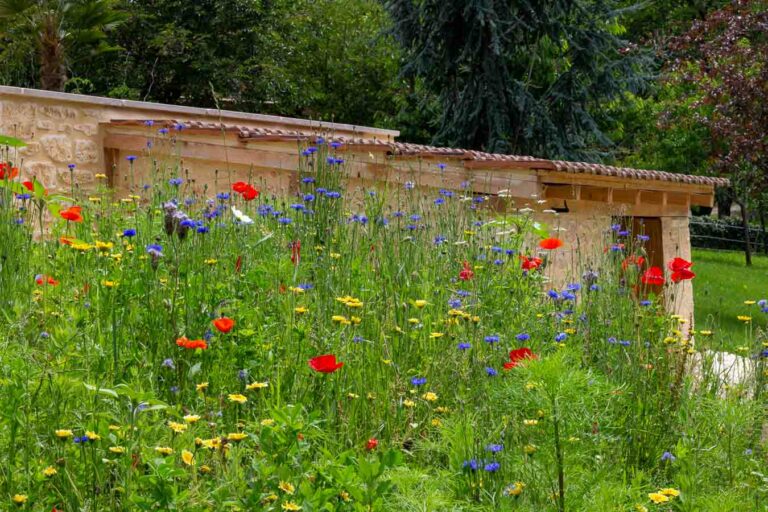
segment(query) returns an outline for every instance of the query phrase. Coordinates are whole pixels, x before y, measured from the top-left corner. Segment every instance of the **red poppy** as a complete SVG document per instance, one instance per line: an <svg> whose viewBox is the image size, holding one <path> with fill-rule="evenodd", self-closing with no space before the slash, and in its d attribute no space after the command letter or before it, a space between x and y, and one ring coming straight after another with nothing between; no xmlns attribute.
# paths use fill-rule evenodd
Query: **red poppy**
<svg viewBox="0 0 768 512"><path fill-rule="evenodd" d="M645 284L650 285L664 285L664 276L663 271L660 267L654 266L648 269L643 273L641 277L641 281Z"/></svg>
<svg viewBox="0 0 768 512"><path fill-rule="evenodd" d="M367 441L366 445L366 449L367 451L371 451L376 449L379 443L379 442L376 438L372 438Z"/></svg>
<svg viewBox="0 0 768 512"><path fill-rule="evenodd" d="M337 362L335 355L327 354L329 355L323 355L310 359L308 363L313 370L323 373L332 373L341 368L345 364L342 362Z"/></svg>
<svg viewBox="0 0 768 512"><path fill-rule="evenodd" d="M298 265L300 260L301 243L299 239L290 244L291 252L291 260L294 265Z"/></svg>
<svg viewBox="0 0 768 512"><path fill-rule="evenodd" d="M77 222L82 222L83 218L81 214L81 206L73 206L69 208L60 212L60 216L64 219L68 221Z"/></svg>
<svg viewBox="0 0 768 512"><path fill-rule="evenodd" d="M244 200L249 201L253 200L259 196L259 190L258 190L253 187L249 185L247 187L241 194Z"/></svg>
<svg viewBox="0 0 768 512"><path fill-rule="evenodd" d="M70 237L65 237L63 236L59 238L60 243L64 245L70 246L74 244L75 239Z"/></svg>
<svg viewBox="0 0 768 512"><path fill-rule="evenodd" d="M504 364L504 369L508 370L514 368L521 362L527 360L533 359L537 359L539 357L533 353L528 347L522 347L524 348L515 349L509 352L510 362Z"/></svg>
<svg viewBox="0 0 768 512"><path fill-rule="evenodd" d="M643 267L646 261L643 256L630 255L622 261L622 269L625 270L631 265L635 265L639 268Z"/></svg>
<svg viewBox="0 0 768 512"><path fill-rule="evenodd" d="M543 262L543 260L537 257L531 258L525 256L521 256L522 264L522 270L534 270L540 267Z"/></svg>
<svg viewBox="0 0 768 512"><path fill-rule="evenodd" d="M689 280L695 277L695 274L690 269L693 263L678 257L676 257L669 262L669 267L672 272L671 280L676 283L682 280Z"/></svg>
<svg viewBox="0 0 768 512"><path fill-rule="evenodd" d="M242 194L249 186L247 183L241 181L234 183L232 186L232 190L237 193L241 193Z"/></svg>
<svg viewBox="0 0 768 512"><path fill-rule="evenodd" d="M218 331L222 333L229 333L235 325L235 321L230 318L226 317L223 317L216 319L212 322Z"/></svg>
<svg viewBox="0 0 768 512"><path fill-rule="evenodd" d="M546 250L552 250L557 249L563 246L564 242L558 238L550 237L552 238L547 238L539 242L539 247Z"/></svg>
<svg viewBox="0 0 768 512"><path fill-rule="evenodd" d="M10 167L10 165L5 163L0 163L0 181L5 179L10 180L16 177L19 173L19 169L16 167Z"/></svg>
<svg viewBox="0 0 768 512"><path fill-rule="evenodd" d="M203 350L207 349L207 345L206 341L201 339L199 340L190 340L183 336L176 340L176 344L180 347L187 349L203 349Z"/></svg>
<svg viewBox="0 0 768 512"><path fill-rule="evenodd" d="M465 281L467 281L473 278L474 274L468 262L465 260L463 263L463 268L460 272L459 275L459 279Z"/></svg>
<svg viewBox="0 0 768 512"><path fill-rule="evenodd" d="M60 282L56 280L53 277L41 274L40 274L35 277L35 281L38 285L42 285L46 284L54 286L57 286Z"/></svg>

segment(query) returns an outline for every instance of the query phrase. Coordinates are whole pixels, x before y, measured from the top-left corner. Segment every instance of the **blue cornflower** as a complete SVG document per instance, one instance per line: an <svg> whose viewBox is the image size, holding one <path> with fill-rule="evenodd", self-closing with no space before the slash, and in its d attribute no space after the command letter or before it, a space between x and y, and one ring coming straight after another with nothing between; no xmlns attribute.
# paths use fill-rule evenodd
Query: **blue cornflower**
<svg viewBox="0 0 768 512"><path fill-rule="evenodd" d="M491 462L487 464L486 464L484 468L485 472L495 472L499 470L500 468L500 463L496 462Z"/></svg>
<svg viewBox="0 0 768 512"><path fill-rule="evenodd" d="M627 340L622 340L618 343L622 346L626 346L624 347L630 346L631 342Z"/></svg>
<svg viewBox="0 0 768 512"><path fill-rule="evenodd" d="M503 252L503 249L501 247L497 246L493 246L492 248L491 246L491 251L495 253L499 253Z"/></svg>
<svg viewBox="0 0 768 512"><path fill-rule="evenodd" d="M306 202L311 202L315 200L315 195L310 193L303 195L303 200Z"/></svg>
<svg viewBox="0 0 768 512"><path fill-rule="evenodd" d="M296 211L303 210L305 207L306 206L300 203L290 204L290 208L296 210Z"/></svg>
<svg viewBox="0 0 768 512"><path fill-rule="evenodd" d="M209 341L212 339L214 334L212 330L211 329L207 329L204 333L203 335L203 339L208 342Z"/></svg>
<svg viewBox="0 0 768 512"><path fill-rule="evenodd" d="M415 185L415 183L411 181L406 181L408 182L405 182L404 186L406 190L410 190L414 189Z"/></svg>
<svg viewBox="0 0 768 512"><path fill-rule="evenodd" d="M563 332L560 333L559 333L555 336L555 340L556 342L560 342L564 341L567 337L567 334Z"/></svg>
<svg viewBox="0 0 768 512"><path fill-rule="evenodd" d="M164 367L172 370L176 368L175 367L174 361L170 358L166 358L162 363L163 368Z"/></svg>
<svg viewBox="0 0 768 512"><path fill-rule="evenodd" d="M651 305L653 303L649 300L642 300L638 303L642 306L646 307Z"/></svg>
<svg viewBox="0 0 768 512"><path fill-rule="evenodd" d="M471 344L470 343L462 342L458 344L458 349L462 351L463 351L467 350L471 348Z"/></svg>
<svg viewBox="0 0 768 512"><path fill-rule="evenodd" d="M230 198L230 194L227 192L220 192L222 193L218 193L216 197L220 200L223 201L227 200Z"/></svg>
<svg viewBox="0 0 768 512"><path fill-rule="evenodd" d="M464 290L457 290L456 293L458 296L463 297L467 297L471 295L471 292Z"/></svg>
<svg viewBox="0 0 768 512"><path fill-rule="evenodd" d="M278 217L278 222L283 225L288 225L292 223L292 219L287 217L280 217L279 219Z"/></svg>
<svg viewBox="0 0 768 512"><path fill-rule="evenodd" d="M73 171L75 169L76 165L72 163L69 163L71 164L67 164L69 165L67 166L70 171Z"/></svg>
<svg viewBox="0 0 768 512"><path fill-rule="evenodd" d="M316 181L314 177L306 177L302 178L302 183L305 184L311 184L315 182Z"/></svg>
<svg viewBox="0 0 768 512"><path fill-rule="evenodd" d="M190 219L185 219L180 222L180 226L183 227L188 228L192 228L196 227L196 224L194 220Z"/></svg>
<svg viewBox="0 0 768 512"><path fill-rule="evenodd" d="M566 289L570 291L577 291L581 289L581 285L578 283L571 283L567 285Z"/></svg>
<svg viewBox="0 0 768 512"><path fill-rule="evenodd" d="M621 230L616 234L619 236L627 236L629 235L629 231L625 230Z"/></svg>
<svg viewBox="0 0 768 512"><path fill-rule="evenodd" d="M191 198L186 198L184 201L185 206L189 207L190 206L194 204L196 202L195 199L190 197Z"/></svg>
<svg viewBox="0 0 768 512"><path fill-rule="evenodd" d="M493 376L497 376L498 372L494 368L490 367L486 367L485 370L488 376L493 377Z"/></svg>
<svg viewBox="0 0 768 512"><path fill-rule="evenodd" d="M358 335L357 335L353 337L352 341L355 343L359 343L365 340L364 339L362 336Z"/></svg>
<svg viewBox="0 0 768 512"><path fill-rule="evenodd" d="M650 240L650 236L646 235L637 235L637 237L638 241L643 242L649 241Z"/></svg>
<svg viewBox="0 0 768 512"><path fill-rule="evenodd" d="M326 193L326 197L333 199L337 199L341 197L341 193L336 191L330 191Z"/></svg>
<svg viewBox="0 0 768 512"><path fill-rule="evenodd" d="M410 224L406 226L407 229L413 231L419 228L418 227L418 226L414 224Z"/></svg>
<svg viewBox="0 0 768 512"><path fill-rule="evenodd" d="M178 178L172 178L168 181L169 185L176 186L178 186L182 184L184 179L176 177Z"/></svg>
<svg viewBox="0 0 768 512"><path fill-rule="evenodd" d="M576 295L571 292L567 291L564 291L560 293L563 300L567 300L572 301L576 299Z"/></svg>
<svg viewBox="0 0 768 512"><path fill-rule="evenodd" d="M412 222L416 222L420 221L422 217L418 214L414 214L409 217Z"/></svg>
<svg viewBox="0 0 768 512"><path fill-rule="evenodd" d="M333 141L329 143L329 146L335 149L336 149L342 146L342 143L337 141Z"/></svg>
<svg viewBox="0 0 768 512"><path fill-rule="evenodd" d="M243 380L243 381L247 379L248 375L248 370L246 369L242 369L238 371L238 379Z"/></svg>
<svg viewBox="0 0 768 512"><path fill-rule="evenodd" d="M676 458L673 454L668 451L666 451L662 454L661 459L661 461L668 461L673 462L677 459Z"/></svg>
<svg viewBox="0 0 768 512"><path fill-rule="evenodd" d="M613 244L610 249L611 249L612 252L619 252L623 249L621 245L617 244Z"/></svg>
<svg viewBox="0 0 768 512"><path fill-rule="evenodd" d="M395 211L393 214L394 217L396 218L400 218L404 216L404 212L400 211Z"/></svg>
<svg viewBox="0 0 768 512"><path fill-rule="evenodd" d="M522 342L526 341L530 339L530 335L527 333L521 333L517 335L516 336L516 340Z"/></svg>
<svg viewBox="0 0 768 512"><path fill-rule="evenodd" d="M152 120L145 120L144 123L145 126L150 127L154 125L154 121Z"/></svg>
<svg viewBox="0 0 768 512"><path fill-rule="evenodd" d="M438 169L443 170L446 168L446 164L444 163L438 163L437 165Z"/></svg>
<svg viewBox="0 0 768 512"><path fill-rule="evenodd" d="M310 283L300 283L297 287L306 291L314 288L314 285Z"/></svg>
<svg viewBox="0 0 768 512"><path fill-rule="evenodd" d="M503 450L503 445L501 444L488 444L485 449L490 452L493 453L497 453Z"/></svg>
<svg viewBox="0 0 768 512"><path fill-rule="evenodd" d="M27 193L22 193L24 194L17 194L16 197L17 199L22 200L27 200L31 198L31 195Z"/></svg>
<svg viewBox="0 0 768 512"><path fill-rule="evenodd" d="M174 394L177 394L179 391L179 387L174 385L169 388L169 391Z"/></svg>
<svg viewBox="0 0 768 512"><path fill-rule="evenodd" d="M434 238L434 243L435 245L439 245L445 242L446 242L447 238L445 236L439 235Z"/></svg>
<svg viewBox="0 0 768 512"><path fill-rule="evenodd" d="M126 158L126 160L132 163L133 162L137 159L137 157L133 155L128 155Z"/></svg>
<svg viewBox="0 0 768 512"><path fill-rule="evenodd" d="M497 259L492 262L496 265L501 265L505 262L504 261L500 259Z"/></svg>
<svg viewBox="0 0 768 512"><path fill-rule="evenodd" d="M618 341L616 337L610 337L607 339L608 343L612 344L616 344Z"/></svg>
<svg viewBox="0 0 768 512"><path fill-rule="evenodd" d="M452 198L454 195L453 191L445 189L440 189L439 192L439 194L443 196L448 198Z"/></svg>
<svg viewBox="0 0 768 512"><path fill-rule="evenodd" d="M554 300L558 300L560 299L560 295L556 290L552 289L550 289L547 293L547 294L550 298Z"/></svg>
<svg viewBox="0 0 768 512"><path fill-rule="evenodd" d="M622 230L621 229L621 225L619 224L614 224L611 226L611 230L616 231Z"/></svg>
<svg viewBox="0 0 768 512"><path fill-rule="evenodd" d="M598 284L591 284L589 288L590 291L599 291L600 288Z"/></svg>
<svg viewBox="0 0 768 512"><path fill-rule="evenodd" d="M181 131L185 129L187 127L182 123L175 123L173 126L174 130L179 131Z"/></svg>
<svg viewBox="0 0 768 512"><path fill-rule="evenodd" d="M452 309L457 309L462 307L462 303L460 299L450 299L448 302L449 307L454 308Z"/></svg>
<svg viewBox="0 0 768 512"><path fill-rule="evenodd" d="M162 128L158 130L158 133L162 135L165 135L169 133L169 130L166 128Z"/></svg>
<svg viewBox="0 0 768 512"><path fill-rule="evenodd" d="M469 460L465 460L462 465L463 468L468 469L472 471L477 471L478 467L478 463L476 459L473 459Z"/></svg>
<svg viewBox="0 0 768 512"><path fill-rule="evenodd" d="M162 253L162 246L158 244L150 244L146 246L146 252L152 254L157 254L161 255Z"/></svg>
<svg viewBox="0 0 768 512"><path fill-rule="evenodd" d="M498 335L489 335L485 337L484 340L489 343L494 343L498 342L500 338L499 337Z"/></svg>
<svg viewBox="0 0 768 512"><path fill-rule="evenodd" d="M206 226L198 226L196 230L197 233L202 234L208 233L210 231L208 227Z"/></svg>
<svg viewBox="0 0 768 512"><path fill-rule="evenodd" d="M413 377L411 380L412 385L417 386L423 385L426 384L427 380L425 377Z"/></svg>
<svg viewBox="0 0 768 512"><path fill-rule="evenodd" d="M505 252L505 254L509 256L514 255L516 251L513 249L506 249Z"/></svg>
<svg viewBox="0 0 768 512"><path fill-rule="evenodd" d="M50 336L49 332L43 331L40 333L40 337L44 339L48 339Z"/></svg>
<svg viewBox="0 0 768 512"><path fill-rule="evenodd" d="M24 224L24 219L22 218L18 218L13 221L18 225L20 225Z"/></svg>
<svg viewBox="0 0 768 512"><path fill-rule="evenodd" d="M445 199L443 198L437 198L433 201L434 203L434 204L438 206L443 204L445 203Z"/></svg>

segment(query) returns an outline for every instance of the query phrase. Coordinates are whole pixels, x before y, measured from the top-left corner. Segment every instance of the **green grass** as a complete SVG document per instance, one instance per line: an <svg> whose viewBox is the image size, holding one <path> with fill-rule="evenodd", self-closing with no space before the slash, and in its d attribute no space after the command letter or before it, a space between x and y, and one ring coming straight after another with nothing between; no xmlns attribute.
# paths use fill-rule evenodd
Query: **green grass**
<svg viewBox="0 0 768 512"><path fill-rule="evenodd" d="M695 309L697 328L717 331L724 347L731 347L742 345L747 335L748 326L736 318L740 315L747 315L753 317L753 327L765 324L758 305L745 305L744 301L757 300L768 297L768 256L755 256L751 267L745 266L743 253L737 252L694 249L693 253L694 269L697 275L694 281Z"/></svg>

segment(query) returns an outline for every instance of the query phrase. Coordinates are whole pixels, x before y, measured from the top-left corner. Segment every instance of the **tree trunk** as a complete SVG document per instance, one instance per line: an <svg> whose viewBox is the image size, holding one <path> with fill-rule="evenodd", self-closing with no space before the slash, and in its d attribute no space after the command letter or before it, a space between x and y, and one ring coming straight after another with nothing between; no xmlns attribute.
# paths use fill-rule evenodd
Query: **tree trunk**
<svg viewBox="0 0 768 512"><path fill-rule="evenodd" d="M58 91L64 91L64 86L67 79L65 63L65 55L64 46L59 28L59 19L55 14L49 13L43 18L40 30L40 78L41 88L45 90Z"/></svg>
<svg viewBox="0 0 768 512"><path fill-rule="evenodd" d="M744 229L745 255L745 263L748 267L752 265L752 259L750 239L749 226L747 211L747 208L745 204L740 202L739 204L741 211L742 220L742 224Z"/></svg>
<svg viewBox="0 0 768 512"><path fill-rule="evenodd" d="M732 204L733 204L733 197L730 188L717 188L715 193L717 206L718 210L718 218L722 219L730 216Z"/></svg>
<svg viewBox="0 0 768 512"><path fill-rule="evenodd" d="M759 210L759 217L761 229L762 244L763 252L764 254L768 254L768 239L766 231L766 222L764 209L761 205L758 210Z"/></svg>

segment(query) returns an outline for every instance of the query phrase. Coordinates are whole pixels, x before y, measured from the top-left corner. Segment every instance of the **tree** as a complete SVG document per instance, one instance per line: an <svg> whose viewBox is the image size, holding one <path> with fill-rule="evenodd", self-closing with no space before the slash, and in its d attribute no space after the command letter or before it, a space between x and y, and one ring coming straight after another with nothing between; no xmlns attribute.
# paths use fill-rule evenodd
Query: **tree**
<svg viewBox="0 0 768 512"><path fill-rule="evenodd" d="M114 8L113 0L0 0L0 18L4 18L16 28L12 35L21 38L31 38L36 45L40 87L47 90L63 91L68 75L67 70L74 60L118 49L107 42L107 34L124 20L124 14Z"/></svg>
<svg viewBox="0 0 768 512"><path fill-rule="evenodd" d="M617 20L621 13L613 0L571 0L563 2L531 2L527 0L389 0L386 4L395 21L395 33L409 54L404 72L422 77L439 98L443 109L434 143L500 152L510 152L555 158L597 159L611 143L598 126L596 116L606 101L619 98L624 91L639 91L645 83L641 67L648 61L642 53L621 38L622 27Z"/></svg>
<svg viewBox="0 0 768 512"><path fill-rule="evenodd" d="M690 91L688 97L692 99L690 110L697 121L708 130L711 141L710 165L712 170L730 175L735 199L741 208L745 237L745 253L747 265L752 264L748 225L748 209L759 203L765 204L765 197L768 190L768 105L768 0L734 0L730 5L709 15L705 20L694 23L692 29L675 41L673 48L678 54L669 67L670 80L685 84Z"/></svg>

